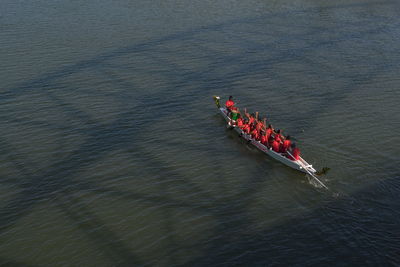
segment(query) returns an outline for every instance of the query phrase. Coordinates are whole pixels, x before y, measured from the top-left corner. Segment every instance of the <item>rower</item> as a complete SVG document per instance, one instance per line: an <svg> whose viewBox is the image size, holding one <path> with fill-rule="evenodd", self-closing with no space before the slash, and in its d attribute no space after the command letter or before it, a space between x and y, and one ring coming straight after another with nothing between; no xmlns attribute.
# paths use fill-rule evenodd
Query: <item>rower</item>
<svg viewBox="0 0 400 267"><path fill-rule="evenodd" d="M247 119L246 118L242 129L246 134L250 134L250 127L249 123Z"/></svg>
<svg viewBox="0 0 400 267"><path fill-rule="evenodd" d="M240 112L238 115L237 121L237 125L241 130L243 128L244 124L243 117L242 119Z"/></svg>
<svg viewBox="0 0 400 267"><path fill-rule="evenodd" d="M251 135L254 140L258 140L260 136L259 137L259 133L255 127L251 132Z"/></svg>
<svg viewBox="0 0 400 267"><path fill-rule="evenodd" d="M272 134L273 133L273 129L271 124L269 124L267 130L266 128L266 133L268 140L269 138Z"/></svg>
<svg viewBox="0 0 400 267"><path fill-rule="evenodd" d="M268 137L266 132L264 131L263 130L261 136L260 140L263 145L267 146L268 144Z"/></svg>
<svg viewBox="0 0 400 267"><path fill-rule="evenodd" d="M274 141L274 139L272 135L270 135L268 139L268 147L271 148Z"/></svg>
<svg viewBox="0 0 400 267"><path fill-rule="evenodd" d="M282 153L286 153L286 151L290 148L291 144L291 139L290 135L288 135L283 142L282 146L281 147L281 151Z"/></svg>
<svg viewBox="0 0 400 267"><path fill-rule="evenodd" d="M259 130L259 133L264 126L263 122L259 120L258 122L257 120L256 128L258 132Z"/></svg>
<svg viewBox="0 0 400 267"><path fill-rule="evenodd" d="M283 138L281 134L281 130L279 129L278 129L275 134L274 139L279 143L281 143Z"/></svg>
<svg viewBox="0 0 400 267"><path fill-rule="evenodd" d="M292 156L288 157L291 159L295 161L300 159L300 152L299 148L297 148L295 143L294 142L291 146L291 150L290 152Z"/></svg>
<svg viewBox="0 0 400 267"><path fill-rule="evenodd" d="M247 113L247 109L245 107L245 114L249 120L249 124L252 125L255 120L256 120L255 117L254 113L251 114Z"/></svg>
<svg viewBox="0 0 400 267"><path fill-rule="evenodd" d="M275 138L272 143L272 150L278 153L280 152L280 144L281 146L280 142L278 142Z"/></svg>

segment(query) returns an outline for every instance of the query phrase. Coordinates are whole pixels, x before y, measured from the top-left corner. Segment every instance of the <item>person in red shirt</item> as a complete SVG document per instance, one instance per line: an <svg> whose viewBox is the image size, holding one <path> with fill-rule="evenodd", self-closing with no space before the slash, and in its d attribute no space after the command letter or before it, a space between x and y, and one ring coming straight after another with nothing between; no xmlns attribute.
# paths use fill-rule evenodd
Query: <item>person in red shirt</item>
<svg viewBox="0 0 400 267"><path fill-rule="evenodd" d="M297 148L295 144L294 142L291 146L291 150L290 152L292 156L288 157L291 159L295 161L295 160L299 160L300 158L300 152L299 148Z"/></svg>
<svg viewBox="0 0 400 267"><path fill-rule="evenodd" d="M271 124L269 124L267 129L266 130L267 139L269 139L269 138L272 134L273 133L273 129Z"/></svg>
<svg viewBox="0 0 400 267"><path fill-rule="evenodd" d="M290 148L291 144L291 137L288 135L285 140L284 140L282 145L281 148L281 153L286 153L286 151Z"/></svg>
<svg viewBox="0 0 400 267"><path fill-rule="evenodd" d="M281 134L281 131L278 129L275 134L274 139L279 143L281 143L283 138Z"/></svg>
<svg viewBox="0 0 400 267"><path fill-rule="evenodd" d="M231 96L228 97L230 98L226 101L225 106L228 112L230 112L231 108L233 107L235 103L234 104L233 97Z"/></svg>
<svg viewBox="0 0 400 267"><path fill-rule="evenodd" d="M257 131L259 131L260 132L264 125L262 121L257 121L256 126Z"/></svg>
<svg viewBox="0 0 400 267"><path fill-rule="evenodd" d="M246 121L245 119L245 122L242 129L246 134L250 134L250 126L247 119Z"/></svg>
<svg viewBox="0 0 400 267"><path fill-rule="evenodd" d="M268 146L271 147L273 142L274 142L274 139L272 135L271 134L268 140Z"/></svg>
<svg viewBox="0 0 400 267"><path fill-rule="evenodd" d="M280 143L276 140L275 139L272 143L272 150L278 153L280 152Z"/></svg>
<svg viewBox="0 0 400 267"><path fill-rule="evenodd" d="M254 140L258 140L259 138L259 133L255 127L251 132L251 135Z"/></svg>
<svg viewBox="0 0 400 267"><path fill-rule="evenodd" d="M254 114L251 114L249 118L249 122L252 126L255 122Z"/></svg>
<svg viewBox="0 0 400 267"><path fill-rule="evenodd" d="M268 144L268 137L265 131L263 131L261 135L261 136L260 140L263 145L267 146Z"/></svg>
<svg viewBox="0 0 400 267"><path fill-rule="evenodd" d="M239 113L237 121L237 125L241 130L243 128L244 122L240 114Z"/></svg>

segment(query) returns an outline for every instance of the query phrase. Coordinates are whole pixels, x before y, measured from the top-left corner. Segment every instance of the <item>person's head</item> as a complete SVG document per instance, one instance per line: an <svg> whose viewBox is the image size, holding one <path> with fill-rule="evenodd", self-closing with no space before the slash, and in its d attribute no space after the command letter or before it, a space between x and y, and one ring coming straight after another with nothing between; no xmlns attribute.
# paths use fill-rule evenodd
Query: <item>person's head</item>
<svg viewBox="0 0 400 267"><path fill-rule="evenodd" d="M291 139L290 135L287 135L286 139L289 140Z"/></svg>
<svg viewBox="0 0 400 267"><path fill-rule="evenodd" d="M281 130L279 129L275 132L278 134L282 133L281 132Z"/></svg>
<svg viewBox="0 0 400 267"><path fill-rule="evenodd" d="M229 100L233 100L233 96L229 96Z"/></svg>
<svg viewBox="0 0 400 267"><path fill-rule="evenodd" d="M272 125L270 124L268 124L268 128L272 129Z"/></svg>
<svg viewBox="0 0 400 267"><path fill-rule="evenodd" d="M255 117L255 114L253 113L251 113L251 117Z"/></svg>

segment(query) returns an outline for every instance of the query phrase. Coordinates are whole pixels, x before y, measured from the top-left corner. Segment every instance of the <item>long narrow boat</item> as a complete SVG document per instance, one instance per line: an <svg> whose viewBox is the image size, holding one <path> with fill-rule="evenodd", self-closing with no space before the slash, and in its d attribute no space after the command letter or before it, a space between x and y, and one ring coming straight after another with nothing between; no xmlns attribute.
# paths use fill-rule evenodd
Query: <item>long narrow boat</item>
<svg viewBox="0 0 400 267"><path fill-rule="evenodd" d="M239 134L239 136L247 141L264 153L268 155L278 161L294 169L308 174L318 181L323 187L328 188L315 176L317 171L313 167L312 165L308 163L302 158L298 160L292 160L288 158L282 154L276 152L262 144L260 141L254 140L251 136L247 134L238 127L234 126L230 126ZM231 122L231 118L227 115L227 111L225 107L221 107L220 102L220 96L214 96L215 103L224 119L229 123Z"/></svg>

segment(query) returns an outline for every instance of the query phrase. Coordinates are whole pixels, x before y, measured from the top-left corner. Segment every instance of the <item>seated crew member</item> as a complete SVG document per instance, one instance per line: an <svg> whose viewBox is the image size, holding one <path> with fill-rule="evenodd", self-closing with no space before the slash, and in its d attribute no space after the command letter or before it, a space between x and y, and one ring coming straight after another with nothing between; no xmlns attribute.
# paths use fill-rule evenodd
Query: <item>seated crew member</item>
<svg viewBox="0 0 400 267"><path fill-rule="evenodd" d="M268 140L269 138L272 134L274 130L273 129L271 124L269 124L267 130L266 128L266 133Z"/></svg>
<svg viewBox="0 0 400 267"><path fill-rule="evenodd" d="M250 134L250 126L247 119L246 119L242 129L246 134Z"/></svg>
<svg viewBox="0 0 400 267"><path fill-rule="evenodd" d="M281 130L279 129L278 129L275 134L274 139L279 143L281 143L283 138L281 134Z"/></svg>
<svg viewBox="0 0 400 267"><path fill-rule="evenodd" d="M264 125L262 121L257 121L256 126L257 131L259 131L260 132Z"/></svg>
<svg viewBox="0 0 400 267"><path fill-rule="evenodd" d="M289 158L295 161L295 160L299 160L300 158L300 152L299 148L297 148L295 144L294 142L291 146L291 150L290 152L292 156L289 156Z"/></svg>
<svg viewBox="0 0 400 267"><path fill-rule="evenodd" d="M239 113L237 121L237 125L241 130L243 127L244 123L243 118L242 118L240 113Z"/></svg>
<svg viewBox="0 0 400 267"><path fill-rule="evenodd" d="M264 118L262 122L262 129L265 131L267 127L266 120L267 122L267 118Z"/></svg>
<svg viewBox="0 0 400 267"><path fill-rule="evenodd" d="M272 150L278 153L280 152L280 144L281 146L280 142L279 142L275 139L272 143Z"/></svg>
<svg viewBox="0 0 400 267"><path fill-rule="evenodd" d="M253 122L253 125L256 121L256 119L254 113L252 113L250 119L249 119L252 124Z"/></svg>
<svg viewBox="0 0 400 267"><path fill-rule="evenodd" d="M268 139L267 135L265 131L262 131L260 139L261 143L266 146L268 145Z"/></svg>
<svg viewBox="0 0 400 267"><path fill-rule="evenodd" d="M290 148L291 144L291 137L288 135L285 140L284 140L282 145L281 148L281 153L286 153L286 151Z"/></svg>
<svg viewBox="0 0 400 267"><path fill-rule="evenodd" d="M255 127L251 132L251 135L254 140L258 140L259 138L259 133Z"/></svg>
<svg viewBox="0 0 400 267"><path fill-rule="evenodd" d="M256 129L256 123L254 120L253 123L249 126L251 126L251 129L252 131Z"/></svg>
<svg viewBox="0 0 400 267"><path fill-rule="evenodd" d="M247 109L245 109L245 115L248 117L250 124L253 124L254 120L255 122L255 117L254 113L251 114L247 113Z"/></svg>
<svg viewBox="0 0 400 267"><path fill-rule="evenodd" d="M270 134L268 141L268 147L271 147L274 141L274 137L271 135Z"/></svg>

